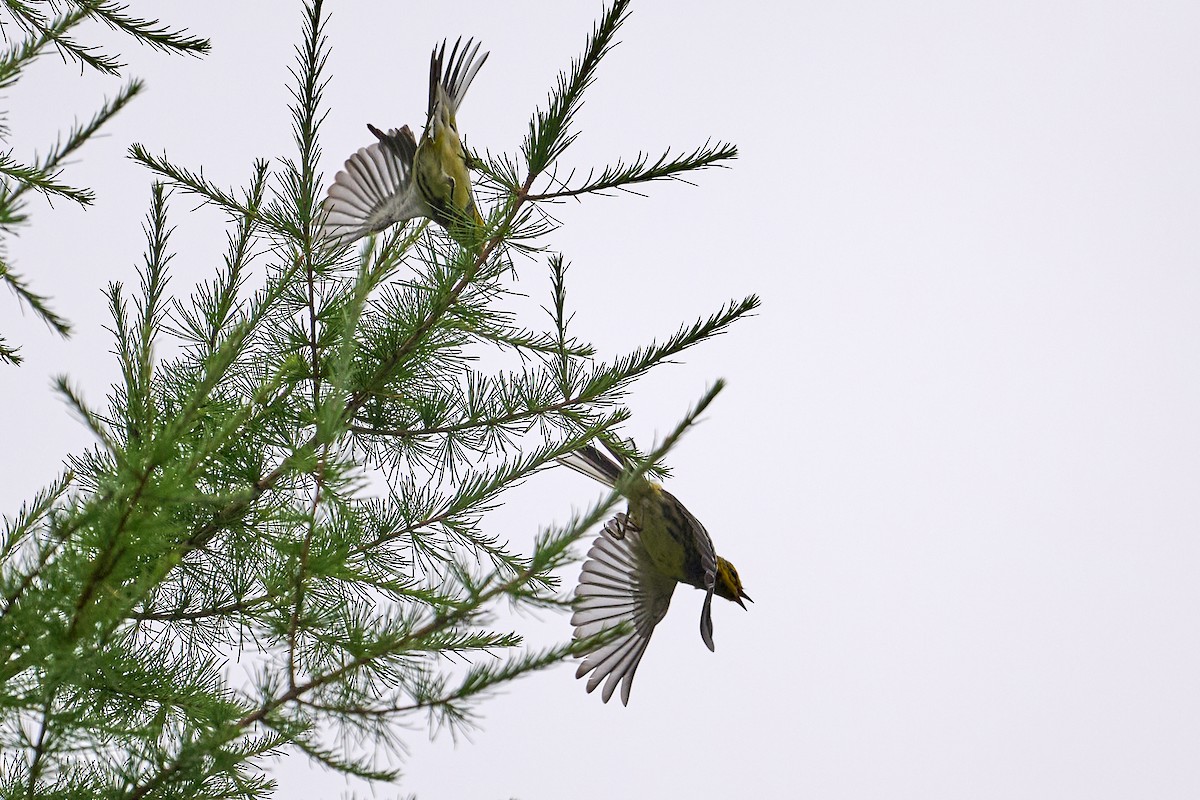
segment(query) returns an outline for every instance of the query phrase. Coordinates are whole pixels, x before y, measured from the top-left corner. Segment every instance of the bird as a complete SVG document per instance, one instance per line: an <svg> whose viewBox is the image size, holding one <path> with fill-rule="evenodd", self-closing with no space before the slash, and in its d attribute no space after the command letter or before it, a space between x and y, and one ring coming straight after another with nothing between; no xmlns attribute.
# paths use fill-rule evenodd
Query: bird
<svg viewBox="0 0 1200 800"><path fill-rule="evenodd" d="M468 157L459 132L456 115L470 85L490 53L479 53L480 43L458 37L448 56L446 39L431 54L427 120L419 143L408 125L383 131L370 124L366 127L378 140L352 154L329 188L322 206L325 213L320 238L340 246L409 219L427 217L453 233L453 226L466 220L481 226L483 222L473 194L468 168Z"/></svg>
<svg viewBox="0 0 1200 800"><path fill-rule="evenodd" d="M610 519L597 534L583 564L573 601L574 640L585 639L628 622L629 630L584 655L575 678L591 674L585 689L590 693L603 683L602 700L607 704L619 684L622 703L627 707L633 678L655 627L664 618L677 583L685 583L706 592L700 620L700 636L710 651L714 651L711 605L714 594L745 607L749 600L734 565L716 554L712 540L703 525L681 502L659 484L640 477L621 490L628 501L627 510ZM612 459L590 444L559 457L558 462L613 488L624 470L619 456L608 447Z"/></svg>

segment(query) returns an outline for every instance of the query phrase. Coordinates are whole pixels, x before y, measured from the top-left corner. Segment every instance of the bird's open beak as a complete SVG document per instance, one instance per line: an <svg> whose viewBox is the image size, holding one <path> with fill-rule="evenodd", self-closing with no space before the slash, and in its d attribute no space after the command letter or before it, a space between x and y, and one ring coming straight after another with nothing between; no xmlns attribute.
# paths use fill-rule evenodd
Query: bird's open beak
<svg viewBox="0 0 1200 800"><path fill-rule="evenodd" d="M736 601L743 609L747 608L743 600L753 603L752 598L743 592L737 599Z"/></svg>

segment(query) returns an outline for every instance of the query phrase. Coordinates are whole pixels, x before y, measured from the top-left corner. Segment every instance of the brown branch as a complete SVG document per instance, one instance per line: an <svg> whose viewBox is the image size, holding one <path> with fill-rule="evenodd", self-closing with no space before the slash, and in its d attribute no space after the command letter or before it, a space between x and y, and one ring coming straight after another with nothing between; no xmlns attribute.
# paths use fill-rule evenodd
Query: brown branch
<svg viewBox="0 0 1200 800"><path fill-rule="evenodd" d="M248 610L264 603L274 598L274 594L264 594L249 600L230 603L226 605L190 611L180 609L172 611L138 613L134 612L130 614L130 618L145 621L165 621L169 622L198 620L208 617L225 615Z"/></svg>
<svg viewBox="0 0 1200 800"><path fill-rule="evenodd" d="M108 550L99 558L78 601L67 633L73 637L88 605L103 581L111 574L120 555L113 555L116 540L121 536L138 502L148 486L151 474L159 468L159 464L150 464L143 472L133 493L125 503L124 510L113 534L114 547Z"/></svg>
<svg viewBox="0 0 1200 800"><path fill-rule="evenodd" d="M586 402L591 398L578 396L563 401L534 409L529 409L483 420L457 423L438 427L419 429L385 429L354 425L348 426L348 430L358 434L407 439L433 435L450 434L481 427L499 427L529 418L564 410L578 404Z"/></svg>
<svg viewBox="0 0 1200 800"><path fill-rule="evenodd" d="M296 684L295 657L305 591L306 575L311 544L315 531L317 514L321 498L321 490L324 479L325 455L318 463L316 475L314 477L315 483L307 531L302 545L297 572L294 604L290 615L288 629L288 648L287 652L288 664L289 685L294 688Z"/></svg>

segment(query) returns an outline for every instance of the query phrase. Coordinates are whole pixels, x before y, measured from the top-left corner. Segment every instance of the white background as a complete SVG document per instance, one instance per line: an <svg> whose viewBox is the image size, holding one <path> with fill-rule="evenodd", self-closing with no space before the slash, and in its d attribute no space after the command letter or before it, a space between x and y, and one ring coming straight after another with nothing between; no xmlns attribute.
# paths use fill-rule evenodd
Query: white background
<svg viewBox="0 0 1200 800"><path fill-rule="evenodd" d="M819 798L1192 798L1200 796L1200 492L1200 272L1197 268L1200 159L1200 7L1185 2L661 3L640 0L577 120L584 133L566 161L581 166L724 138L741 148L733 169L702 172L694 181L561 207L564 228L547 243L567 255L579 332L611 357L752 291L764 296L762 313L638 385L629 432L645 443L667 430L715 377L730 382L704 423L674 452L671 487L705 523L757 602L748 613L723 602L715 611L717 654L707 653L696 632L701 595L683 588L642 664L628 709L586 694L565 667L524 680L485 705L482 730L459 744L413 729L402 788L426 798L794 797ZM122 155L137 140L225 186L245 183L253 158L291 155L285 86L301 19L298 2L133 4L214 40L211 58L177 59L120 44L149 88L63 177L99 190L94 209L40 206L8 256L79 330L62 343L0 296L2 331L25 345L26 366L0 372L4 421L0 508L10 513L90 439L48 388L52 375L65 374L98 406L116 375L101 290L109 279L134 283L151 176ZM600 15L599 3L457 1L453 4L333 3L325 173L371 139L364 125L422 124L429 48L445 36L476 35L492 53L458 118L473 148L514 152L532 112ZM47 59L6 98L17 156L50 139L119 85ZM597 488L572 474L549 473L527 484L495 520L496 531L518 543L597 496ZM209 274L224 248L219 214L175 198L176 292ZM280 765L281 797L337 797L348 784L295 758ZM545 643L570 635L565 617L519 621ZM533 263L520 280L535 299L547 294L545 269Z"/></svg>

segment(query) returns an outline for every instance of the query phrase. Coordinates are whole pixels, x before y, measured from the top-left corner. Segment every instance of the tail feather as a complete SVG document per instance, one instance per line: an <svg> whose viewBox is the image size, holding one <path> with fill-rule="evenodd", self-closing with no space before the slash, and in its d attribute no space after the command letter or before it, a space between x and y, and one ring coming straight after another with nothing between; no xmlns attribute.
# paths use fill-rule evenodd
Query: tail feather
<svg viewBox="0 0 1200 800"><path fill-rule="evenodd" d="M622 471L620 465L591 445L587 445L558 458L558 462L610 487L614 486Z"/></svg>
<svg viewBox="0 0 1200 800"><path fill-rule="evenodd" d="M427 125L435 118L439 104L444 105L451 119L455 116L471 83L488 57L488 51L479 56L480 43L468 38L464 46L459 36L447 58L446 51L448 41L444 40L439 47L435 47L431 56Z"/></svg>

